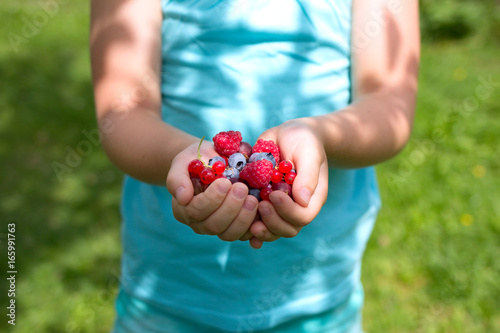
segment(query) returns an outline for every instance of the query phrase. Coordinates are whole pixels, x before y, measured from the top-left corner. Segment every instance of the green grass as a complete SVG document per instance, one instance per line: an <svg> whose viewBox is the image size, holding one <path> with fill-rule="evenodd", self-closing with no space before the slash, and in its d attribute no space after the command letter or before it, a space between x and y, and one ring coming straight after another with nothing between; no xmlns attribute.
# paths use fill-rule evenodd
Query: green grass
<svg viewBox="0 0 500 333"><path fill-rule="evenodd" d="M499 193L500 183L500 160L496 157L500 150L497 144L500 127L497 117L500 106L500 75L495 59L495 47L483 45L474 40L461 43L443 43L423 46L417 114L412 141L398 157L377 167L384 206L366 252L363 275L366 292L365 325L368 332L500 332L500 286L498 282L500 263L496 260L500 255L500 245L498 238L500 227ZM486 91L482 78L489 79L491 74L495 86Z"/></svg>
<svg viewBox="0 0 500 333"><path fill-rule="evenodd" d="M0 308L4 309L0 322L0 331L20 333L29 332L108 332L114 316L113 301L117 291L120 253L118 202L120 197L121 175L108 161L99 145L95 145L82 132L95 129L88 56L88 5L86 0L60 4L59 11L15 52L6 36L7 32L22 33L24 17L30 18L39 11L38 1L6 1L0 10L4 34L0 42L0 165L2 172L0 187L0 258ZM364 258L363 277L366 295L364 318L366 332L500 332L500 261L500 245L498 238L500 231L500 164L498 144L500 99L500 73L498 69L498 47L481 42L482 38L471 38L461 42L424 44L423 48L417 116L412 141L399 156L377 167L384 204ZM6 224L16 222L16 327L8 326L5 314L7 304L6 261ZM67 166L68 150L85 149L89 151L59 180L53 168L54 161ZM488 97L478 78L490 76L496 83ZM465 104L469 109L459 110L455 106Z"/></svg>
<svg viewBox="0 0 500 333"><path fill-rule="evenodd" d="M120 250L118 202L120 197L121 175L108 161L99 145L82 143L90 140L81 132L96 129L89 69L88 42L88 3L84 1L61 4L57 13L38 29L38 33L19 46L16 53L6 36L9 31L22 36L23 18L31 19L40 9L37 1L23 2L22 6L12 0L0 8L0 14L5 25L0 42L0 106L0 160L2 175L0 188L1 258L0 304L1 309L0 332L108 332L114 315L113 302L118 283ZM7 223L16 223L16 262L17 266L16 295L16 326L11 328L6 319L6 243ZM80 160L75 160L68 172L62 174L62 182L58 179L52 165L55 161L66 166L67 150L89 149Z"/></svg>

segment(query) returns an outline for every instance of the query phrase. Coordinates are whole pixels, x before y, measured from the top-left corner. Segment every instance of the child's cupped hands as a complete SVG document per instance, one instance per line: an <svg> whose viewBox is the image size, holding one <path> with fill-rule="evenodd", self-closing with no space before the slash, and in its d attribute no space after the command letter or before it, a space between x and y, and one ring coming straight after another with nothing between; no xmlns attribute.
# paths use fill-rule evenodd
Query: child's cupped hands
<svg viewBox="0 0 500 333"><path fill-rule="evenodd" d="M328 164L323 144L316 131L304 120L298 119L286 122L279 126L270 129L261 134L260 139L274 141L280 148L281 158L292 162L297 174L293 184L293 200L283 192L279 191L270 192L269 201L260 201L258 210L262 219L252 224L250 230L254 237L250 241L253 247L260 247L263 242L270 242L282 237L295 237L303 227L310 223L318 214L326 201L328 190Z"/></svg>
<svg viewBox="0 0 500 333"><path fill-rule="evenodd" d="M252 247L259 248L266 242L271 242L283 237L288 238L295 237L303 227L310 223L317 215L324 204L328 193L328 166L323 144L317 133L305 119L296 119L270 129L261 134L260 139L271 140L280 147L281 159L292 162L297 174L292 187L292 197L281 191L272 191L269 195L269 200L264 200L259 203L256 197L248 194L248 186L241 182L233 182L224 178L217 179L200 191L196 191L188 166L196 155L200 161L207 161L211 158L218 155L212 143L204 141L200 144L194 143L182 151L173 159L167 178L167 188L173 197L172 202L173 214L176 219L190 227L198 234L216 235L224 241L249 240Z"/></svg>

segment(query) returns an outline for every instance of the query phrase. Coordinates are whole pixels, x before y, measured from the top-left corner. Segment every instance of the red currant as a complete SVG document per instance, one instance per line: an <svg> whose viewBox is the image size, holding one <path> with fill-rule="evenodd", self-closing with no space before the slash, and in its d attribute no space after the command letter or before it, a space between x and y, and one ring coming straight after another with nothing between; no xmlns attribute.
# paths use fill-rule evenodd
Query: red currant
<svg viewBox="0 0 500 333"><path fill-rule="evenodd" d="M215 175L211 168L206 168L200 173L200 177L203 183L207 184L211 184L215 179Z"/></svg>
<svg viewBox="0 0 500 333"><path fill-rule="evenodd" d="M277 183L281 181L283 176L283 175L279 170L275 169L274 168L271 172L271 180L273 183Z"/></svg>
<svg viewBox="0 0 500 333"><path fill-rule="evenodd" d="M197 159L195 159L191 161L188 166L188 171L193 174L196 175L198 175L204 170L204 166L201 160Z"/></svg>
<svg viewBox="0 0 500 333"><path fill-rule="evenodd" d="M266 187L265 187L260 190L260 196L262 200L270 201L269 200L269 196L272 191L273 191L272 188Z"/></svg>
<svg viewBox="0 0 500 333"><path fill-rule="evenodd" d="M295 177L296 179L297 174L295 172L291 171L289 172L285 175L285 179L286 183L287 183L291 185L293 184Z"/></svg>
<svg viewBox="0 0 500 333"><path fill-rule="evenodd" d="M279 171L284 174L285 174L289 173L292 169L292 163L290 161L286 161L286 160L279 163Z"/></svg>
<svg viewBox="0 0 500 333"><path fill-rule="evenodd" d="M221 161L216 161L212 166L212 171L217 175L222 175L226 167L224 163Z"/></svg>

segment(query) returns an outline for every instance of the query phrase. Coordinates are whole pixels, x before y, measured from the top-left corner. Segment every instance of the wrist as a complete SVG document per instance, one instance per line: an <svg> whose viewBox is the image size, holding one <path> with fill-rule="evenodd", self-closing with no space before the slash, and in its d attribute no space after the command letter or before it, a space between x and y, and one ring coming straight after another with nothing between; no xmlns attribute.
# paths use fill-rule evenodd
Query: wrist
<svg viewBox="0 0 500 333"><path fill-rule="evenodd" d="M320 117L305 117L289 120L281 125L290 129L294 129L301 130L306 129L316 137L317 141L323 148L326 152L326 148L333 138L331 133L325 133L325 120Z"/></svg>

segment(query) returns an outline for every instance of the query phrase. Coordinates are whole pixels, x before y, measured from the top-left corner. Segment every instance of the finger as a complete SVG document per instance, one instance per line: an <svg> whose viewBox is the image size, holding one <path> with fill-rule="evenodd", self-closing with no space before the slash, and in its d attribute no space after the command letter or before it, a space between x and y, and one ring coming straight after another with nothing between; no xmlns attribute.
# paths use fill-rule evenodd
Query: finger
<svg viewBox="0 0 500 333"><path fill-rule="evenodd" d="M257 209L256 215L255 215L251 225L250 226L243 236L239 238L241 239L238 240L245 241L250 240L250 239L255 236L251 233L250 229L252 225L253 224L258 221L260 221L260 216Z"/></svg>
<svg viewBox="0 0 500 333"><path fill-rule="evenodd" d="M245 241L249 240L253 237L254 237L250 231L251 230L247 230L243 236L238 239L241 241Z"/></svg>
<svg viewBox="0 0 500 333"><path fill-rule="evenodd" d="M294 154L294 161L297 175L293 183L292 191L295 202L304 207L308 206L318 184L321 166L324 161L324 157L315 150L305 146L306 145L298 145Z"/></svg>
<svg viewBox="0 0 500 333"><path fill-rule="evenodd" d="M203 221L206 219L222 205L231 187L231 183L229 180L220 178L216 180L208 187L206 191L195 196L192 199L184 208L187 215L194 221Z"/></svg>
<svg viewBox="0 0 500 333"><path fill-rule="evenodd" d="M167 176L166 184L167 188L170 193L177 201L178 205L184 206L188 204L192 198L194 194L194 190L187 167L182 163L177 163L177 159L174 158L171 167Z"/></svg>
<svg viewBox="0 0 500 333"><path fill-rule="evenodd" d="M274 209L281 218L296 227L303 227L310 223L317 215L320 211L326 200L328 189L327 176L328 170L326 166L321 168L321 172L320 179L322 179L318 184L316 190L311 198L308 206L304 207L296 203L288 196L278 191L274 191L270 194L269 199L272 204ZM273 226L267 225L272 230Z"/></svg>
<svg viewBox="0 0 500 333"><path fill-rule="evenodd" d="M250 238L254 237L259 239L263 241L272 241L278 239L279 237L271 232L269 230L265 224L261 221L256 221L258 222L253 223L250 228L250 232L252 233L252 237Z"/></svg>
<svg viewBox="0 0 500 333"><path fill-rule="evenodd" d="M198 229L202 234L217 235L223 233L236 218L241 210L248 193L248 187L240 182L230 186L230 190L225 197L221 205L216 210L200 223ZM248 226L251 222L252 216L248 218Z"/></svg>
<svg viewBox="0 0 500 333"><path fill-rule="evenodd" d="M188 170L188 163L197 156L198 150L198 144L193 144L184 151L175 157L172 161L166 182L167 188L172 196L178 201L179 205L184 206L189 203L194 194L194 190ZM203 157L216 155L212 145L204 141L200 148L200 152Z"/></svg>
<svg viewBox="0 0 500 333"><path fill-rule="evenodd" d="M315 198L311 201L309 207L303 207L295 202L288 196L277 191L273 191L269 196L269 199L272 204L273 211L270 216L266 221L266 225L274 232L279 232L275 229L281 228L281 221L287 221L292 227L302 227L306 225L310 222L310 216L314 214L316 211L315 207L317 206ZM275 211L277 216L273 215Z"/></svg>
<svg viewBox="0 0 500 333"><path fill-rule="evenodd" d="M282 237L293 237L299 232L293 229L298 228L291 225L286 221L280 218L279 216L273 208L271 203L267 202L263 204L259 204L259 210L261 217L262 221L259 221L253 224L250 229L253 235L257 238L264 241L269 242L274 241Z"/></svg>
<svg viewBox="0 0 500 333"><path fill-rule="evenodd" d="M249 229L257 212L258 205L258 201L255 197L251 196L246 196L240 211L236 217L227 228L225 231L218 235L219 238L226 241L234 241L239 239L248 232Z"/></svg>
<svg viewBox="0 0 500 333"><path fill-rule="evenodd" d="M271 202L263 202L259 206L259 211L263 222L269 231L270 232L265 232L264 237L262 234L262 230L260 234L254 234L258 238L262 240L268 241L272 241L276 239L276 236L281 237L290 238L296 236L300 230L300 227L292 224L287 221L280 216L273 206ZM286 194L282 193L278 193L277 195L284 194L284 196L289 198Z"/></svg>
<svg viewBox="0 0 500 333"><path fill-rule="evenodd" d="M263 243L264 242L254 237L250 239L250 245L254 248L256 249L260 249L262 247Z"/></svg>
<svg viewBox="0 0 500 333"><path fill-rule="evenodd" d="M269 129L268 129L262 133L261 134L258 138L257 140L261 139L266 140L271 140L274 142L276 142L277 132L278 134L278 129L277 127L273 127Z"/></svg>
<svg viewBox="0 0 500 333"><path fill-rule="evenodd" d="M175 219L187 225L190 225L193 221L188 215L184 206L180 206L175 198L172 198L172 205L173 215Z"/></svg>

